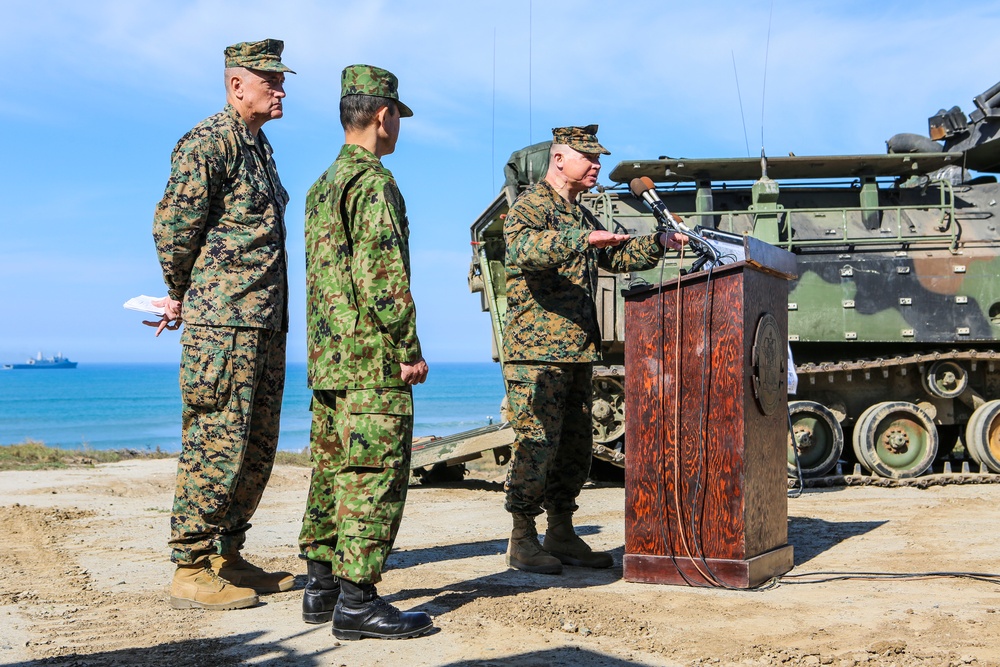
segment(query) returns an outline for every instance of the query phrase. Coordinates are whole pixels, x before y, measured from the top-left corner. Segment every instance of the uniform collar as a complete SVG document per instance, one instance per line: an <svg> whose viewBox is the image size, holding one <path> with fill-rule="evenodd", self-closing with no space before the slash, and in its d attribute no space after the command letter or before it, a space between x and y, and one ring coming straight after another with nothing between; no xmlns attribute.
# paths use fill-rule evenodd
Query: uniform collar
<svg viewBox="0 0 1000 667"><path fill-rule="evenodd" d="M373 153L364 147L357 144L345 143L342 148L340 154L343 157L350 157L359 162L368 162L378 166L382 166L380 159Z"/></svg>
<svg viewBox="0 0 1000 667"><path fill-rule="evenodd" d="M578 207L576 203L570 202L563 198L548 181L544 179L538 181L538 186L544 189L549 197L554 200L557 209L570 214L575 215Z"/></svg>
<svg viewBox="0 0 1000 667"><path fill-rule="evenodd" d="M236 110L232 104L227 103L224 109L224 113L226 113L233 122L243 142L252 146L256 146L256 139L251 133L246 123ZM262 130L258 132L258 137L262 137Z"/></svg>

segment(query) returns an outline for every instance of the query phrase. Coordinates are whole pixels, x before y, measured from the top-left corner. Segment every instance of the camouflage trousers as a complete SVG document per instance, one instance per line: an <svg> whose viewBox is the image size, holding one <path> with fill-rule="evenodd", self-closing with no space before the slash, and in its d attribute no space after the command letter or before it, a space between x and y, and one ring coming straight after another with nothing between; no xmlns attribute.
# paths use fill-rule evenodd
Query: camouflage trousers
<svg viewBox="0 0 1000 667"><path fill-rule="evenodd" d="M378 583L401 522L408 486L413 424L411 388L407 387L363 390L314 391L312 405L311 450L313 469L299 542L302 554L310 560L331 562L333 575L358 583Z"/></svg>
<svg viewBox="0 0 1000 667"><path fill-rule="evenodd" d="M277 446L281 405L285 375L285 333L256 328L220 327L186 324L181 337L182 349L180 380L182 403L182 451L179 458L169 544L174 563L191 563L213 553L232 553L240 549L271 472Z"/></svg>
<svg viewBox="0 0 1000 667"><path fill-rule="evenodd" d="M591 415L592 392L592 363L507 363L503 371L508 385L508 401L516 436L505 485L506 498L505 509L511 513L537 516L544 510L551 514L574 512L578 507L575 501L588 477L591 465L593 435Z"/></svg>

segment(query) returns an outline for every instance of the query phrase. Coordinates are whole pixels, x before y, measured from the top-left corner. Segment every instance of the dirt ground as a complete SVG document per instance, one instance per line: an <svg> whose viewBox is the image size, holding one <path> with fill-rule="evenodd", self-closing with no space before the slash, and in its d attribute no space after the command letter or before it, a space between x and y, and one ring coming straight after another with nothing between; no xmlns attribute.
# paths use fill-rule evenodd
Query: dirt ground
<svg viewBox="0 0 1000 667"><path fill-rule="evenodd" d="M855 487L814 490L789 500L789 542L795 549L793 576L764 591L738 591L629 583L622 579L624 489L619 485L589 485L582 494L577 525L595 547L614 552L616 567L601 572L568 567L561 576L533 575L506 569L503 558L510 518L502 509L501 470L488 467L451 487L412 486L403 526L379 592L402 608L428 611L438 627L434 634L413 640L338 642L328 626L303 625L300 617L305 568L294 547L308 479L305 468L277 467L256 517L245 551L252 561L297 573L296 590L264 597L257 608L231 612L175 611L166 604L166 588L172 572L165 545L176 460L166 459L52 471L0 473L0 665L254 665L443 666L738 665L933 666L1000 665L1000 589L995 582L953 577L913 579L836 579L831 573L997 572L1000 484L941 486L926 489Z"/></svg>

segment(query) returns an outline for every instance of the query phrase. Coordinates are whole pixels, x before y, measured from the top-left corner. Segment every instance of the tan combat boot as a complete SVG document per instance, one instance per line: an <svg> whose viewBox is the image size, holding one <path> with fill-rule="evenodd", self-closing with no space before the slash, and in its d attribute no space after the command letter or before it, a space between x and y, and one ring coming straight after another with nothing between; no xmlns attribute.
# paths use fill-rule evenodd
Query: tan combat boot
<svg viewBox="0 0 1000 667"><path fill-rule="evenodd" d="M547 574L560 574L562 570L562 565L559 559L545 552L539 543L534 517L522 514L512 514L513 520L513 528L506 557L506 564L510 567L529 572Z"/></svg>
<svg viewBox="0 0 1000 667"><path fill-rule="evenodd" d="M178 564L170 589L169 604L176 609L202 608L212 610L225 610L246 608L258 604L259 599L254 590L235 586L228 582L219 578L206 560L191 564Z"/></svg>
<svg viewBox="0 0 1000 667"><path fill-rule="evenodd" d="M287 572L268 572L248 562L238 552L229 554L214 554L209 556L212 570L220 577L237 586L252 588L258 593L274 593L290 590L294 584L294 576Z"/></svg>
<svg viewBox="0 0 1000 667"><path fill-rule="evenodd" d="M558 559L562 564L595 568L607 568L612 566L613 560L610 554L602 552L595 552L581 539L577 536L572 524L572 513L547 515L547 528L542 547L547 552Z"/></svg>

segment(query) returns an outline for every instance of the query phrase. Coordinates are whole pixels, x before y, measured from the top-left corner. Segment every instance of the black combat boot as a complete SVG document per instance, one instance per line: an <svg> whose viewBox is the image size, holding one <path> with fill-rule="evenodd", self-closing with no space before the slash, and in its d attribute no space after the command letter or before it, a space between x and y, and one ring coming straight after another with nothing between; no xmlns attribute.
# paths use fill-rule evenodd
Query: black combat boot
<svg viewBox="0 0 1000 667"><path fill-rule="evenodd" d="M367 637L389 639L398 639L416 637L433 629L433 623L429 615L423 612L402 612L378 596L376 588L373 584L356 583L341 578L341 595L333 613L333 635L339 640L355 640Z"/></svg>
<svg viewBox="0 0 1000 667"><path fill-rule="evenodd" d="M341 590L340 580L332 572L331 564L327 562L308 560L307 565L308 581L305 587L302 606L303 612L303 621L310 624L319 624L331 621Z"/></svg>

